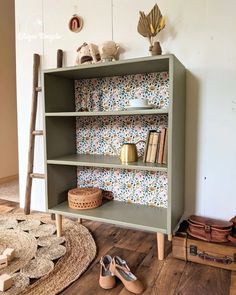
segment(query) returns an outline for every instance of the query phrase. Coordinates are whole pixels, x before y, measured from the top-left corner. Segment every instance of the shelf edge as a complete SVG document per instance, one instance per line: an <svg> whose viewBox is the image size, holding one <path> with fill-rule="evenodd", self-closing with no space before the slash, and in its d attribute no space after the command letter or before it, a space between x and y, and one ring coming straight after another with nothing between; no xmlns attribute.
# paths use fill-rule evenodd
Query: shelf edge
<svg viewBox="0 0 236 295"><path fill-rule="evenodd" d="M116 165L112 164L94 163L96 164L89 162L79 162L54 160L47 160L47 164L61 165L76 166L86 166L90 167L109 168L113 168L131 170L141 170L158 172L167 172L168 168L169 167L157 167L139 166L134 166L130 165L126 167L123 166L118 164Z"/></svg>
<svg viewBox="0 0 236 295"><path fill-rule="evenodd" d="M146 111L145 110L141 112L141 111L115 111L91 112L47 112L45 113L45 117L64 117L68 116L83 117L102 116L122 116L141 115L164 115L169 113L169 110L167 109L164 110Z"/></svg>
<svg viewBox="0 0 236 295"><path fill-rule="evenodd" d="M142 230L150 232L157 232L166 234L167 233L167 229L159 228L157 228L150 226L139 225L115 220L98 217L84 215L78 212L73 213L71 212L65 212L61 210L53 209L48 209L47 212L51 214L51 213L55 214L59 214L67 216L74 218L79 218L95 221L117 225L128 228L134 228L132 229Z"/></svg>

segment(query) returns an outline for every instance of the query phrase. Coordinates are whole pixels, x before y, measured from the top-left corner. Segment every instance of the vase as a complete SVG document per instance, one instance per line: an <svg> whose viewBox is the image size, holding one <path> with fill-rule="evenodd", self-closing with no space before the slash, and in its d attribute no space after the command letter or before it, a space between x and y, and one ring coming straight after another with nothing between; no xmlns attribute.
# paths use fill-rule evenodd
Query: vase
<svg viewBox="0 0 236 295"><path fill-rule="evenodd" d="M152 56L156 55L160 55L162 54L162 50L160 44L160 42L154 42L154 43L153 45L149 47L149 51L150 51Z"/></svg>

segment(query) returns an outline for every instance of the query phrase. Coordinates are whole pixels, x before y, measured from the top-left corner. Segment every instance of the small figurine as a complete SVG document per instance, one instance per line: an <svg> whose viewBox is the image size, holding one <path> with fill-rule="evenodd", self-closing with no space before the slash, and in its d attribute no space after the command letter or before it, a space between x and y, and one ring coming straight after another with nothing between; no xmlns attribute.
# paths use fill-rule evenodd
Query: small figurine
<svg viewBox="0 0 236 295"><path fill-rule="evenodd" d="M93 63L96 63L101 61L101 58L99 50L97 45L92 43L89 43L88 45L89 47L90 53L93 59Z"/></svg>
<svg viewBox="0 0 236 295"><path fill-rule="evenodd" d="M4 292L10 288L12 287L13 283L13 281L12 277L8 274L2 274L0 277L0 291Z"/></svg>
<svg viewBox="0 0 236 295"><path fill-rule="evenodd" d="M6 255L0 255L0 269L5 267L8 266L8 262L7 257Z"/></svg>
<svg viewBox="0 0 236 295"><path fill-rule="evenodd" d="M90 64L99 62L101 59L99 51L97 45L91 43L87 44L85 41L77 50L78 54L77 56L76 63L77 65L82 64Z"/></svg>
<svg viewBox="0 0 236 295"><path fill-rule="evenodd" d="M12 261L14 258L15 254L15 250L12 248L8 248L4 250L3 255L5 255L7 258L8 262Z"/></svg>
<svg viewBox="0 0 236 295"><path fill-rule="evenodd" d="M101 58L103 62L116 60L117 59L117 55L119 50L119 48L118 44L113 41L107 41L103 43L99 46L99 50L100 52Z"/></svg>

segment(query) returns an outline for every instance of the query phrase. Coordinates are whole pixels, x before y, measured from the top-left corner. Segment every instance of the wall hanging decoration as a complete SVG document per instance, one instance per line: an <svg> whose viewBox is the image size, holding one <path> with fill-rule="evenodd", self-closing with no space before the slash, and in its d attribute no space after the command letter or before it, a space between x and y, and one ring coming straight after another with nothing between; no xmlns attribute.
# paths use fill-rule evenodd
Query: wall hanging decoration
<svg viewBox="0 0 236 295"><path fill-rule="evenodd" d="M70 20L69 23L69 27L70 31L77 33L80 32L83 26L83 21L82 17L81 17L76 14L74 14Z"/></svg>
<svg viewBox="0 0 236 295"><path fill-rule="evenodd" d="M149 51L151 52L151 55L158 55L162 54L162 50L159 41L157 41L156 37L159 32L164 29L165 25L165 20L161 13L161 12L157 4L155 4L155 5L148 15L147 13L147 15L142 11L140 11L140 16L138 24L137 29L140 34L148 39L150 43Z"/></svg>

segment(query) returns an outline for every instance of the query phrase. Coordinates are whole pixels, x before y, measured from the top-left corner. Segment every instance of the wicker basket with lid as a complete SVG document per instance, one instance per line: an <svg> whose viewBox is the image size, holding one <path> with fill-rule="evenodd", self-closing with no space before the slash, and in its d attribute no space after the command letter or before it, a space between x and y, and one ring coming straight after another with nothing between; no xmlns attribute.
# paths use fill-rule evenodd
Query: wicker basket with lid
<svg viewBox="0 0 236 295"><path fill-rule="evenodd" d="M101 189L97 188L82 188L78 187L80 188L75 188L68 191L68 203L70 208L75 209L83 210L95 208L99 207L102 203L102 193Z"/></svg>

